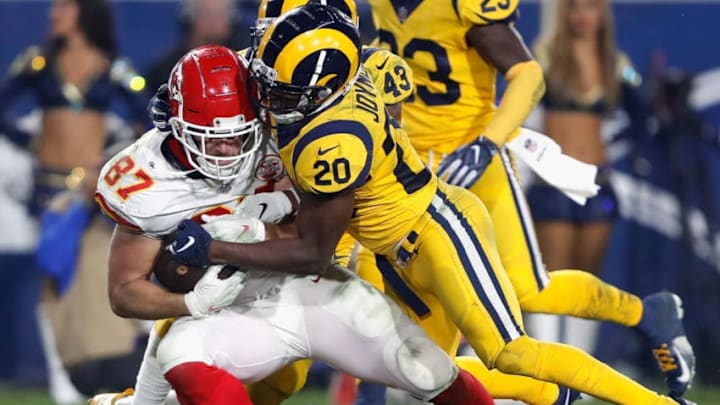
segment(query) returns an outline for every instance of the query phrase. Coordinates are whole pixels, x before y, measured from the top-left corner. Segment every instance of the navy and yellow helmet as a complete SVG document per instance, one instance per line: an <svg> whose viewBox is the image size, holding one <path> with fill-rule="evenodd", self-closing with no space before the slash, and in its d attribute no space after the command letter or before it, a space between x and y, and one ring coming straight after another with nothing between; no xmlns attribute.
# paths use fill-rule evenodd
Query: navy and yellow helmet
<svg viewBox="0 0 720 405"><path fill-rule="evenodd" d="M349 17L358 26L359 20L356 4L354 0L261 0L258 12L258 20L277 18L295 8L310 4L320 4L336 8Z"/></svg>
<svg viewBox="0 0 720 405"><path fill-rule="evenodd" d="M354 0L261 0L258 10L258 15L254 26L250 30L251 37L254 50L256 49L262 36L270 24L277 18L295 8L310 4L320 4L336 8L350 18L356 26L359 26L359 17L356 4Z"/></svg>
<svg viewBox="0 0 720 405"><path fill-rule="evenodd" d="M361 64L361 40L357 28L347 16L335 8L319 4L309 4L290 11L274 21L268 28L261 40L250 64L251 74L256 83L259 94L259 105L263 118L267 120L269 114L277 124L287 124L299 121L325 108L349 89L357 77Z"/></svg>

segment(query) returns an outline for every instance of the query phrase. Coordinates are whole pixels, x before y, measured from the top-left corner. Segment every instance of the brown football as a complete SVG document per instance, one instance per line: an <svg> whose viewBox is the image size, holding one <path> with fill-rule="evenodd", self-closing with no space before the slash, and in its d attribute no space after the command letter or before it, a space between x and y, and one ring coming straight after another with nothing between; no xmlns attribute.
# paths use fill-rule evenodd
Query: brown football
<svg viewBox="0 0 720 405"><path fill-rule="evenodd" d="M197 267L180 264L176 261L174 255L166 248L174 239L174 234L170 234L165 237L161 248L156 257L153 267L153 274L158 282L169 291L176 293L186 293L191 291L206 271L206 267ZM232 266L225 266L218 275L219 279L224 279L228 277L238 269Z"/></svg>

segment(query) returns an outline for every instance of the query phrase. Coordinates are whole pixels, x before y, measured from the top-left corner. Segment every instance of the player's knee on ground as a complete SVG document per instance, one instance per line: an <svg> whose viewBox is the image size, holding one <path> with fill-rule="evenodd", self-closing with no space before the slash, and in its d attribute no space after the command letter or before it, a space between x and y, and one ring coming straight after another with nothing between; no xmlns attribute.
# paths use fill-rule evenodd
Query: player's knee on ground
<svg viewBox="0 0 720 405"><path fill-rule="evenodd" d="M276 405L281 403L288 398L302 389L306 383L308 371L312 363L311 359L306 359L293 362L260 381L248 385L247 388L254 405Z"/></svg>

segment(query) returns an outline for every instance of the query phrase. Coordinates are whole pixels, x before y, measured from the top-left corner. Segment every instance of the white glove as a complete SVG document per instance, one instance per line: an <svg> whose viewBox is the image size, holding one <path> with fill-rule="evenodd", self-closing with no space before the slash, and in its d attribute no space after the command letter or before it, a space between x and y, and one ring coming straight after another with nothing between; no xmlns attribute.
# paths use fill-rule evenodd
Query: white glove
<svg viewBox="0 0 720 405"><path fill-rule="evenodd" d="M229 277L225 279L219 279L218 275L220 271L224 266L220 265L214 265L209 267L203 277L198 281L193 290L184 295L184 302L189 311L194 318L203 318L233 303L242 288L244 276L241 272L235 272Z"/></svg>
<svg viewBox="0 0 720 405"><path fill-rule="evenodd" d="M215 239L227 242L244 243L256 243L265 240L265 226L263 222L254 217L231 215L212 216L208 215L204 215L200 218L204 221L203 228Z"/></svg>
<svg viewBox="0 0 720 405"><path fill-rule="evenodd" d="M287 194L283 191L275 191L273 192L265 192L246 196L240 203L237 210L244 215L255 217L267 223L277 223L293 213L293 205ZM294 189L289 191L295 193ZM297 201L297 194L294 195Z"/></svg>

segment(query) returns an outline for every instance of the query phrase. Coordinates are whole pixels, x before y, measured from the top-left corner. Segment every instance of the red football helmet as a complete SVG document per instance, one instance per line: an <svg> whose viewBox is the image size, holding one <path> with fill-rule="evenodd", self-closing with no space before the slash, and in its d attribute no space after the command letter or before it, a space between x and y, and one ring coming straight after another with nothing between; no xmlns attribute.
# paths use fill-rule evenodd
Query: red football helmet
<svg viewBox="0 0 720 405"><path fill-rule="evenodd" d="M262 143L262 131L248 96L248 70L246 62L230 49L220 46L203 46L191 50L180 59L173 69L168 84L171 109L171 117L169 121L174 136L182 144L189 161L194 168L207 177L223 181L229 180L248 173L253 168L256 153ZM238 153L228 156L208 153L208 143L220 138L231 139L239 145Z"/></svg>

